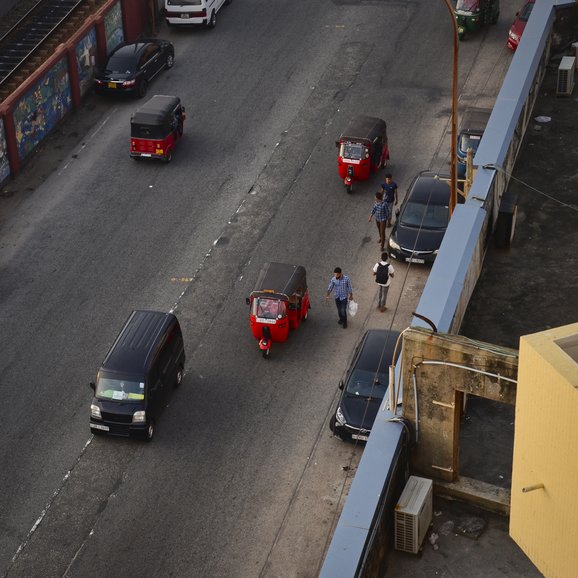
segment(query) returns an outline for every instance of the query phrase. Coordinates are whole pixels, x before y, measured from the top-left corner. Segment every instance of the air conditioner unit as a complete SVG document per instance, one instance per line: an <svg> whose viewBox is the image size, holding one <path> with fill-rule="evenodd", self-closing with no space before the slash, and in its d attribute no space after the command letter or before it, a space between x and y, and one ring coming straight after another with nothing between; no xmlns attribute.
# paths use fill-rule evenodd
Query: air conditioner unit
<svg viewBox="0 0 578 578"><path fill-rule="evenodd" d="M394 535L395 549L412 553L418 553L432 519L433 501L433 484L432 480L414 476L410 476L395 508L394 517Z"/></svg>
<svg viewBox="0 0 578 578"><path fill-rule="evenodd" d="M564 56L561 60L558 70L557 89L556 96L568 96L572 94L574 85L574 76L576 57L572 57Z"/></svg>

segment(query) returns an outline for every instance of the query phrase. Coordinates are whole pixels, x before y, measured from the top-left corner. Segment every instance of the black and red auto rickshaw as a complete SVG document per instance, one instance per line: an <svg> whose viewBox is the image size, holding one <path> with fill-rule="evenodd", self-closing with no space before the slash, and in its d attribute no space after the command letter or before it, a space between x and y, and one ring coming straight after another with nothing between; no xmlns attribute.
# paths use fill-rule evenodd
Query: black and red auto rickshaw
<svg viewBox="0 0 578 578"><path fill-rule="evenodd" d="M250 324L254 337L258 340L260 349L264 358L268 358L272 342L284 342L288 339L289 331L298 328L302 322L307 319L310 303L307 285L305 268L301 266L273 262L264 264L259 275L255 288L246 300L250 308Z"/></svg>
<svg viewBox="0 0 578 578"><path fill-rule="evenodd" d="M131 116L131 139L130 154L133 159L137 160L143 158L157 158L169 163L172 159L173 151L178 141L183 137L183 124L186 117L185 110L177 96L155 95Z"/></svg>
<svg viewBox="0 0 578 578"><path fill-rule="evenodd" d="M389 151L386 126L386 122L379 118L360 115L353 118L336 143L338 150L338 170L348 193L352 191L353 181L368 180L372 172L385 167L389 158Z"/></svg>

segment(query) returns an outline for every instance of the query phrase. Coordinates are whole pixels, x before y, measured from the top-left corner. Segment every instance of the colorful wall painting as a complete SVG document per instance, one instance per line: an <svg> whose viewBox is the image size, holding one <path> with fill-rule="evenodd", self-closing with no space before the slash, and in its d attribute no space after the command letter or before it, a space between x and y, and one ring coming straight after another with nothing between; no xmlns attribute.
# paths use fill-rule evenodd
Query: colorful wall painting
<svg viewBox="0 0 578 578"><path fill-rule="evenodd" d="M72 107L71 92L67 58L62 58L44 75L40 81L25 94L14 109L13 113L19 158L23 161L35 148L50 132Z"/></svg>
<svg viewBox="0 0 578 578"><path fill-rule="evenodd" d="M95 28L91 28L87 35L80 40L76 46L76 53L77 67L79 76L80 92L81 96L84 96L88 90L92 87L95 67L97 48L96 32Z"/></svg>
<svg viewBox="0 0 578 578"><path fill-rule="evenodd" d="M108 56L124 39L121 5L118 1L113 8L107 13L104 20L105 27L107 54Z"/></svg>
<svg viewBox="0 0 578 578"><path fill-rule="evenodd" d="M4 122L2 118L0 118L0 183L4 182L10 175L10 167L8 158L7 147L4 128Z"/></svg>

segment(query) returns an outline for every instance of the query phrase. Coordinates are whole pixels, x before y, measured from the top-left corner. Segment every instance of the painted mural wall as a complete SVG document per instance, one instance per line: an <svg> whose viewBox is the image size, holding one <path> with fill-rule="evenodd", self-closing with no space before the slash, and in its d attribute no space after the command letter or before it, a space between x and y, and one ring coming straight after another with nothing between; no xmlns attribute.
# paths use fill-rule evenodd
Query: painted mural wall
<svg viewBox="0 0 578 578"><path fill-rule="evenodd" d="M95 28L91 28L89 32L80 40L76 46L76 56L81 96L84 96L92 86L95 68L97 45L96 32Z"/></svg>
<svg viewBox="0 0 578 578"><path fill-rule="evenodd" d="M107 54L108 56L124 39L121 5L118 1L113 8L107 13L104 20L105 27Z"/></svg>
<svg viewBox="0 0 578 578"><path fill-rule="evenodd" d="M67 59L63 58L34 86L26 93L18 103L13 112L19 158L23 161L34 149L50 132L71 108L72 104L70 82Z"/></svg>
<svg viewBox="0 0 578 578"><path fill-rule="evenodd" d="M10 169L7 151L7 147L4 128L4 122L2 118L0 118L0 183L1 183L10 176Z"/></svg>

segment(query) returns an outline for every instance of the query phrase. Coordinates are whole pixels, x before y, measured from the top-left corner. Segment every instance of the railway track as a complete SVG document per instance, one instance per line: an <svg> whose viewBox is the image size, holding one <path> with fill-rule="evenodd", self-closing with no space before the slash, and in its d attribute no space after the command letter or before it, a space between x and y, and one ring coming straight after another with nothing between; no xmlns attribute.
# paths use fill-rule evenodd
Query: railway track
<svg viewBox="0 0 578 578"><path fill-rule="evenodd" d="M5 33L0 38L0 86L6 83L16 72L75 11L86 0L40 0L29 10Z"/></svg>

